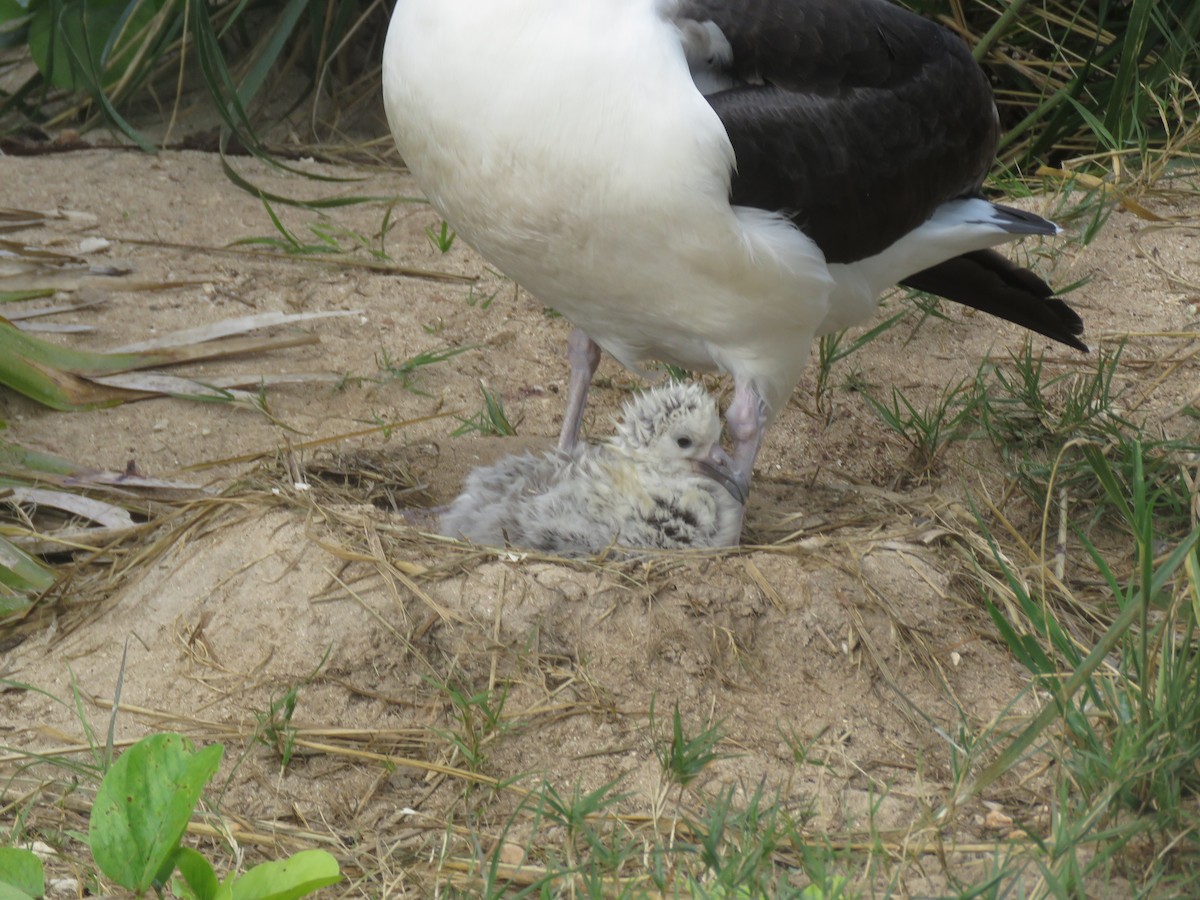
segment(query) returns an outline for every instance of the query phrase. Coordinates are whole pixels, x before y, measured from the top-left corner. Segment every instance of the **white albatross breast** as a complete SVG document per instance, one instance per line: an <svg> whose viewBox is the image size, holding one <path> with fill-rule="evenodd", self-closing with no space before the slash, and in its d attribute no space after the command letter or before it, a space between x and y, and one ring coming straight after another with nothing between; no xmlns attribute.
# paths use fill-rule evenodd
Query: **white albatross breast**
<svg viewBox="0 0 1200 900"><path fill-rule="evenodd" d="M397 0L384 51L383 86L387 116L403 159L435 208L489 261L574 324L567 354L572 368L559 449L574 449L590 381L603 349L628 367L653 358L698 371L725 371L735 384L726 416L737 479L747 489L764 430L798 383L815 337L869 319L883 290L899 282L970 305L1082 350L1082 322L1041 279L988 248L1023 235L1053 235L1057 226L1037 216L987 202L979 192L998 142L998 121L988 81L957 35L883 0Z"/></svg>
<svg viewBox="0 0 1200 900"><path fill-rule="evenodd" d="M596 554L612 546L643 549L702 548L736 545L740 531L743 496L732 472L732 461L720 446L721 422L714 400L697 384L669 383L628 400L615 436L601 445L578 444L571 452L515 455L471 472L462 492L443 514L439 529L443 534L492 546L508 546L574 556Z"/></svg>

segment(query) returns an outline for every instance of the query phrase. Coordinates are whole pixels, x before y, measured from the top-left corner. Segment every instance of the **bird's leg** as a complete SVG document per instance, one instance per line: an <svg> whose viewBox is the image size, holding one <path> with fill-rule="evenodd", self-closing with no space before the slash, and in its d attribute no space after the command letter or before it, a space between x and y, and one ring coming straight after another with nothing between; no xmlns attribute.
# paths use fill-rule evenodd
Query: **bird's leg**
<svg viewBox="0 0 1200 900"><path fill-rule="evenodd" d="M735 379L734 397L725 414L726 426L733 444L732 467L733 475L743 489L743 495L747 497L754 463L762 442L767 418L766 405L754 388Z"/></svg>
<svg viewBox="0 0 1200 900"><path fill-rule="evenodd" d="M580 328L573 328L569 336L567 354L570 370L565 411L557 447L564 453L572 453L578 442L584 410L592 378L600 361L601 349Z"/></svg>

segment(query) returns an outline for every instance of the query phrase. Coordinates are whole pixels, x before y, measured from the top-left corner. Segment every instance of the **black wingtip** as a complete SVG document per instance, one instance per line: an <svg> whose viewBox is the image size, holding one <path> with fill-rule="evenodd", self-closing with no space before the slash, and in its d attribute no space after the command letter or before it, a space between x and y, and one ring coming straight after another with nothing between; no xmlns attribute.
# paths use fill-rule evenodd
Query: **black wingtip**
<svg viewBox="0 0 1200 900"><path fill-rule="evenodd" d="M902 281L903 285L938 295L1009 321L1082 352L1089 352L1089 348L1080 338L1084 331L1083 320L1066 302L1056 297L1047 283L1031 271L1024 269L992 250L983 250L962 255L920 272Z"/></svg>
<svg viewBox="0 0 1200 900"><path fill-rule="evenodd" d="M1084 325L1080 316L1064 301L1054 296L1043 301L1049 310L1058 320L1062 327L1053 334L1035 327L1035 331L1085 353L1090 352L1090 347L1079 338L1084 332Z"/></svg>

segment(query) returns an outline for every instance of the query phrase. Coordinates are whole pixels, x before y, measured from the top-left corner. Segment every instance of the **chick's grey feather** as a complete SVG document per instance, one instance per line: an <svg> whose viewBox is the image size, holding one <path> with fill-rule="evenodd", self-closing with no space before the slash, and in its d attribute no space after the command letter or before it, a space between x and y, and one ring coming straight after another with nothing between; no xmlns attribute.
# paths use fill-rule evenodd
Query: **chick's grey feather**
<svg viewBox="0 0 1200 900"><path fill-rule="evenodd" d="M715 403L699 385L672 384L646 392L627 403L616 435L604 444L578 446L570 455L559 451L510 457L471 473L462 492L442 518L441 533L488 545L528 549L570 556L595 554L613 545L634 548L696 548L735 545L741 521L741 506L719 482L696 471L695 460L711 458L722 428Z"/></svg>

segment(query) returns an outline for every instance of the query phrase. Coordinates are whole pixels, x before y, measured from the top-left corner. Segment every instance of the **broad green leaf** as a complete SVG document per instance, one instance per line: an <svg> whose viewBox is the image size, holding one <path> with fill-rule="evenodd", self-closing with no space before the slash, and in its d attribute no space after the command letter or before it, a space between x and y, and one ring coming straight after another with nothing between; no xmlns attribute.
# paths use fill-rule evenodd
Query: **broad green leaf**
<svg viewBox="0 0 1200 900"><path fill-rule="evenodd" d="M119 757L102 781L89 821L89 841L95 861L108 878L139 894L169 876L174 854L205 785L216 771L223 754L223 746L217 743L193 752L189 741L180 734L164 733L147 736Z"/></svg>
<svg viewBox="0 0 1200 900"><path fill-rule="evenodd" d="M332 855L322 850L305 850L287 859L259 864L233 883L233 900L294 900L325 886L338 882L341 877L338 863Z"/></svg>
<svg viewBox="0 0 1200 900"><path fill-rule="evenodd" d="M29 25L28 42L30 54L38 68L49 82L57 87L74 90L115 82L125 71L130 56L123 52L152 19L164 0L46 0L37 5ZM116 41L120 32L122 40Z"/></svg>
<svg viewBox="0 0 1200 900"><path fill-rule="evenodd" d="M179 847L174 855L174 862L186 884L197 900L216 900L220 884L212 866L204 856L192 848Z"/></svg>
<svg viewBox="0 0 1200 900"><path fill-rule="evenodd" d="M32 852L24 849L0 847L0 900L6 900L10 897L17 898L41 898L44 892L44 875L43 866L39 858Z"/></svg>

